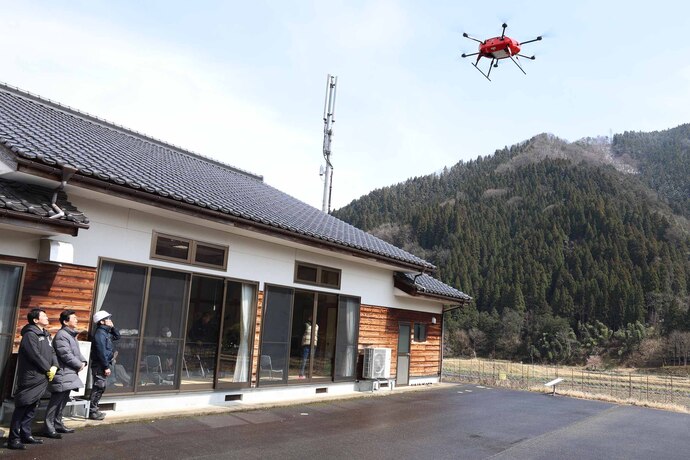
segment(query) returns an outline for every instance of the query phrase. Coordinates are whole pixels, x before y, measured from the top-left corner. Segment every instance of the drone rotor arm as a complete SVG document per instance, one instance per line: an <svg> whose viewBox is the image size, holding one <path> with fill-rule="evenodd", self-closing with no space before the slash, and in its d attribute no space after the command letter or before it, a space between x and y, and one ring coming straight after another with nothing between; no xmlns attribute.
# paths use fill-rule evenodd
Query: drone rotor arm
<svg viewBox="0 0 690 460"><path fill-rule="evenodd" d="M528 56L520 54L515 55L517 56L532 60L534 60L537 58L534 56Z"/></svg>
<svg viewBox="0 0 690 460"><path fill-rule="evenodd" d="M502 30L501 39L504 39L505 35L505 31L508 25L506 24L508 23L503 23L502 26Z"/></svg>
<svg viewBox="0 0 690 460"><path fill-rule="evenodd" d="M479 43L481 44L485 43L484 42L478 39L473 37L466 33L463 33L463 37L464 37Z"/></svg>
<svg viewBox="0 0 690 460"><path fill-rule="evenodd" d="M520 43L520 45L524 45L525 44L534 42L543 40L542 39L542 36L538 36L537 38L531 40L525 41Z"/></svg>
<svg viewBox="0 0 690 460"><path fill-rule="evenodd" d="M481 53L478 52L469 54L464 53L460 56L464 58L468 57L473 56L480 54Z"/></svg>

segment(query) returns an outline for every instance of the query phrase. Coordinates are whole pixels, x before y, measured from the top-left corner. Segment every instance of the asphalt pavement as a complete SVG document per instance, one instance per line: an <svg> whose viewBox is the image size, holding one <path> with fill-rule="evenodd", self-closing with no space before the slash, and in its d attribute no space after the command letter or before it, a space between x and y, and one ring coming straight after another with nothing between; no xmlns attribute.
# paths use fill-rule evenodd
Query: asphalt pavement
<svg viewBox="0 0 690 460"><path fill-rule="evenodd" d="M445 384L418 391L395 391L385 397L345 399L262 409L101 425L94 424L78 429L76 433L63 435L61 440L45 439L44 445L28 446L26 451L11 451L0 447L0 457L50 459L291 459L319 458L334 459L396 459L419 458L444 459L651 459L687 459L690 451L690 415L651 409L528 392L489 388L472 384L451 385Z"/></svg>

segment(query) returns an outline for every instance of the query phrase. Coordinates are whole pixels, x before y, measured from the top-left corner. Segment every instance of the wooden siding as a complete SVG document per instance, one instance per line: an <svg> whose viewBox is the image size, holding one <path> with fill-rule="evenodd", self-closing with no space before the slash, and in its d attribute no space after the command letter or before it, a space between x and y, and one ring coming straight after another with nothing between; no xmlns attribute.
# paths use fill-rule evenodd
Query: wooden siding
<svg viewBox="0 0 690 460"><path fill-rule="evenodd" d="M255 331L253 349L253 355L251 369L251 387L256 387L258 379L257 376L257 371L259 367L259 351L261 335L261 324L262 310L264 295L264 291L258 291L258 299L256 309Z"/></svg>
<svg viewBox="0 0 690 460"><path fill-rule="evenodd" d="M78 330L82 332L78 339L84 340L90 324L91 312L94 290L96 272L95 268L64 264L59 264L40 263L35 260L2 256L0 261L17 262L25 265L23 286L15 330L13 353L17 352L21 338L20 331L27 323L26 316L30 309L38 307L45 310L50 320L49 330L52 335L60 328L59 315L65 309L72 309L76 311L79 322Z"/></svg>
<svg viewBox="0 0 690 460"><path fill-rule="evenodd" d="M441 315L375 306L362 305L360 312L360 326L358 347L361 354L363 348L370 346L391 348L392 352L391 367L391 376L395 376L397 372L397 353L399 324L405 322L410 323L411 329L410 368L409 377L434 376L439 375L441 354ZM427 338L425 342L414 342L414 322L427 324ZM434 316L437 320L437 324L431 324Z"/></svg>

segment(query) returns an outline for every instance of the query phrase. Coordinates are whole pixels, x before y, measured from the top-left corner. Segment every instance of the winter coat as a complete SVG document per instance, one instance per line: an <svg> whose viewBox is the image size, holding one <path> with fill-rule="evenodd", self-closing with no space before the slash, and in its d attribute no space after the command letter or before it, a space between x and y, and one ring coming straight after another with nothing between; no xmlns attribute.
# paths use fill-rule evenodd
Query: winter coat
<svg viewBox="0 0 690 460"><path fill-rule="evenodd" d="M104 370L109 368L112 360L113 360L115 348L114 349L113 341L119 340L120 336L119 331L113 327L99 324L92 337L91 360L91 367L92 367Z"/></svg>
<svg viewBox="0 0 690 460"><path fill-rule="evenodd" d="M311 336L312 324L309 320L305 324L305 330L302 338L301 345L303 346L307 346L311 345ZM313 325L315 329L314 338L314 346L316 346L318 341L318 328L319 328L318 324Z"/></svg>
<svg viewBox="0 0 690 460"><path fill-rule="evenodd" d="M76 337L78 333L64 325L56 334L53 340L53 347L55 351L58 364L58 370L49 386L50 392L61 392L78 389L85 386L79 377L78 373L87 361L81 353Z"/></svg>
<svg viewBox="0 0 690 460"><path fill-rule="evenodd" d="M14 396L15 406L24 406L36 403L45 393L49 383L47 373L53 365L57 365L50 339L50 334L35 324L27 324L21 331L22 337L19 348L17 362L17 386Z"/></svg>

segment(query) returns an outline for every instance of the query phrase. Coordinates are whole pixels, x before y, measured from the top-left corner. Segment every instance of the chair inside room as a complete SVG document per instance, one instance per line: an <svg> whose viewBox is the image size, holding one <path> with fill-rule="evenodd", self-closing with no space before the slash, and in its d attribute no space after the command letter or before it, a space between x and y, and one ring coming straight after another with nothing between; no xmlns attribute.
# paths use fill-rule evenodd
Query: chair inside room
<svg viewBox="0 0 690 460"><path fill-rule="evenodd" d="M162 363L159 355L146 355L144 362L146 375L150 382L156 385L172 385L173 383L172 379L174 375L167 375L163 373Z"/></svg>
<svg viewBox="0 0 690 460"><path fill-rule="evenodd" d="M260 378L264 378L270 380L283 380L283 369L274 369L272 365L272 361L270 355L261 355L260 360Z"/></svg>

